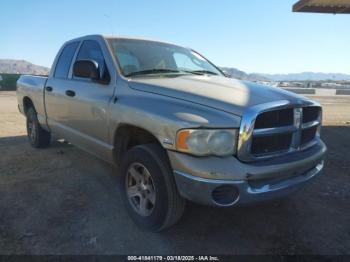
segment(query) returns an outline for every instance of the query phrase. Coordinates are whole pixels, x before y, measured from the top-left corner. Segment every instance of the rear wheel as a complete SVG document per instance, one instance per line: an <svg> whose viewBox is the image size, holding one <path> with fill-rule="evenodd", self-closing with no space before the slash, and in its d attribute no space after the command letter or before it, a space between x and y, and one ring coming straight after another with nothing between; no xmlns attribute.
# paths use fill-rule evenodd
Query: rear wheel
<svg viewBox="0 0 350 262"><path fill-rule="evenodd" d="M185 200L179 195L166 153L159 145L153 144L137 146L128 151L122 161L121 168L121 172L123 177L121 185L125 204L130 216L137 225L145 229L153 231L161 231L175 224L181 217L183 213L185 205Z"/></svg>
<svg viewBox="0 0 350 262"><path fill-rule="evenodd" d="M42 148L47 146L50 144L50 140L51 136L49 132L43 129L40 125L37 118L37 114L34 108L32 107L31 107L27 110L26 115L26 121L27 133L30 144L35 148Z"/></svg>

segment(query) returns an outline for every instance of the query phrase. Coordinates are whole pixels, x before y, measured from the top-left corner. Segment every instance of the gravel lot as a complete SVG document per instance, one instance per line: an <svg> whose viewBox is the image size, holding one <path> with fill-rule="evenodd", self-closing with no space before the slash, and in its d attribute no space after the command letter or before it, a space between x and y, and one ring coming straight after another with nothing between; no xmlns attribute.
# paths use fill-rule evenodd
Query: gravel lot
<svg viewBox="0 0 350 262"><path fill-rule="evenodd" d="M350 254L350 98L343 97L331 98L314 97L324 105L324 119L323 138L329 148L324 175L320 177L294 195L282 200L246 207L220 209L188 204L186 212L180 224L165 232L157 234L141 231L130 220L123 207L117 187L119 180L117 172L107 164L66 143L54 142L50 148L42 150L35 150L30 147L25 136L24 117L18 113L15 92L0 92L0 254L177 254Z"/></svg>

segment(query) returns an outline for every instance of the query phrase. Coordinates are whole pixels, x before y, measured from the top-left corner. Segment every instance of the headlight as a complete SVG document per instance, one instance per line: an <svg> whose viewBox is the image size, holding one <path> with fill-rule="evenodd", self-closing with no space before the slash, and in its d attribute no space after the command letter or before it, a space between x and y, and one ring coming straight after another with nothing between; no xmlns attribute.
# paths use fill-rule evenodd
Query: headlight
<svg viewBox="0 0 350 262"><path fill-rule="evenodd" d="M211 155L222 156L226 156L235 154L236 150L237 130L233 129L185 129L181 130L177 133L176 146L177 150L183 152L189 153L194 155L203 156Z"/></svg>

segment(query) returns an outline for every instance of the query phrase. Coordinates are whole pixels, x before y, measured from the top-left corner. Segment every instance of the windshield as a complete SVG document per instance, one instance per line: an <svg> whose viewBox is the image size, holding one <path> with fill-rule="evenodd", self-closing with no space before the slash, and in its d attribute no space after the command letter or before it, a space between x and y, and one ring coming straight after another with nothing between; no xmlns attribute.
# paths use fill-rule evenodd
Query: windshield
<svg viewBox="0 0 350 262"><path fill-rule="evenodd" d="M152 74L168 74L185 73L198 74L219 75L223 75L218 69L202 56L192 50L174 45L157 42L143 40L125 39L108 39L109 43L118 62L123 75L128 76Z"/></svg>

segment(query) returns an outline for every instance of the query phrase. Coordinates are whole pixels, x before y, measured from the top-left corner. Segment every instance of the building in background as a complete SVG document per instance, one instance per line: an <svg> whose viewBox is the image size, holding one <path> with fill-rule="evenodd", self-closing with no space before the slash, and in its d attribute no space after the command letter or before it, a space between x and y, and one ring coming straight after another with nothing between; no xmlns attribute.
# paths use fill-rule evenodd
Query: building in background
<svg viewBox="0 0 350 262"><path fill-rule="evenodd" d="M294 4L293 9L294 12L304 12L323 13L344 14L350 14L350 0L301 0Z"/></svg>

